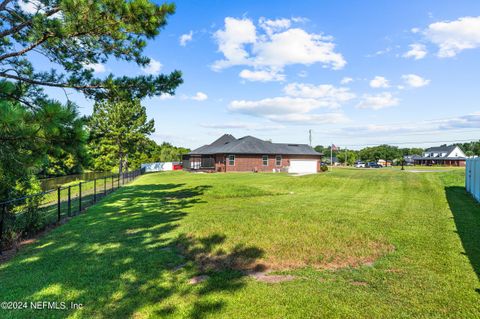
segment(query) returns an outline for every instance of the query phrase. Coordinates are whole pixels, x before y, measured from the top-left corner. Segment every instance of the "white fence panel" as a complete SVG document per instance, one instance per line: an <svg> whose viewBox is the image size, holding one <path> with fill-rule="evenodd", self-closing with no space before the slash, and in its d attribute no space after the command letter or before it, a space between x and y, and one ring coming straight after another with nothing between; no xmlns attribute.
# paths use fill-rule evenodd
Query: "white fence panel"
<svg viewBox="0 0 480 319"><path fill-rule="evenodd" d="M173 170L173 162L159 162L155 163L149 163L141 164L141 167L144 172L152 172L165 171L169 171Z"/></svg>
<svg viewBox="0 0 480 319"><path fill-rule="evenodd" d="M467 192L471 193L474 198L478 201L480 201L480 158L479 157L475 158L471 158L467 159L466 164L466 178L465 185Z"/></svg>

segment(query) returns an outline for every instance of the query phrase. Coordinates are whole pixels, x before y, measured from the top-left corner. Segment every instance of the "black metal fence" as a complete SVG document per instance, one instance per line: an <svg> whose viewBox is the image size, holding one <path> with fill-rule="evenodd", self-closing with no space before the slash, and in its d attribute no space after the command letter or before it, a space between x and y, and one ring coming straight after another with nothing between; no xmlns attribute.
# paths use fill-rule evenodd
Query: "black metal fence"
<svg viewBox="0 0 480 319"><path fill-rule="evenodd" d="M14 247L19 239L30 237L52 225L60 223L63 219L75 216L107 195L133 180L142 174L141 169L133 171L122 173L64 186L40 193L10 200L0 203L0 255L3 250Z"/></svg>

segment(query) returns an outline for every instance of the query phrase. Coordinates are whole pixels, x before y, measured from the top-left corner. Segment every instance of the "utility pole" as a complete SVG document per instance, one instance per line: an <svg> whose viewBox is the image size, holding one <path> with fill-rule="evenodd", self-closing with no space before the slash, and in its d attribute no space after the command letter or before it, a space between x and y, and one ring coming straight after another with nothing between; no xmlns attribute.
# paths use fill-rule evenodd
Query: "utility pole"
<svg viewBox="0 0 480 319"><path fill-rule="evenodd" d="M312 131L313 130L309 129L309 144L312 148Z"/></svg>

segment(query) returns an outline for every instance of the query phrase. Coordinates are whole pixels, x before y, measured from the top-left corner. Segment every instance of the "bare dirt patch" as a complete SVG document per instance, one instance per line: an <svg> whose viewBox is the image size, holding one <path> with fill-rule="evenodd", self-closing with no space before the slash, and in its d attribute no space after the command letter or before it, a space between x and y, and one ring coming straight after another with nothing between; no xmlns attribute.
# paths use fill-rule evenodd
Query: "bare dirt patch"
<svg viewBox="0 0 480 319"><path fill-rule="evenodd" d="M295 279L296 279L296 277L292 275L274 275L270 274L267 272L252 272L248 273L248 276L253 278L258 281L268 283L278 283L287 281L291 281Z"/></svg>

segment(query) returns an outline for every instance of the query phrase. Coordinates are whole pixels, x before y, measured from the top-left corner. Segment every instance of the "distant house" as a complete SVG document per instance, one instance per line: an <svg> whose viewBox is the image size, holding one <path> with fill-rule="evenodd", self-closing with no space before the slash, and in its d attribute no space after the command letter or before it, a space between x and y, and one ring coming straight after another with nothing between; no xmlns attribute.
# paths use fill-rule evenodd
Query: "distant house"
<svg viewBox="0 0 480 319"><path fill-rule="evenodd" d="M414 156L413 159L415 165L428 165L426 166L434 165L457 166L465 166L466 156L464 152L458 146L454 145L446 146L435 147L429 148L425 150L422 156Z"/></svg>
<svg viewBox="0 0 480 319"><path fill-rule="evenodd" d="M238 139L229 134L225 134L210 144L198 148L183 156L183 165L184 169L194 171L214 171L219 172L260 171L264 172L281 171L285 171L291 173L312 173L319 172L322 155L306 144L298 144L276 143L259 139L252 136L246 136Z"/></svg>

